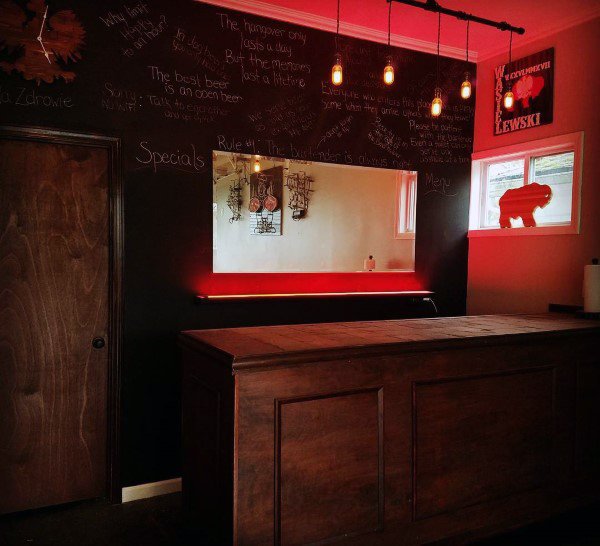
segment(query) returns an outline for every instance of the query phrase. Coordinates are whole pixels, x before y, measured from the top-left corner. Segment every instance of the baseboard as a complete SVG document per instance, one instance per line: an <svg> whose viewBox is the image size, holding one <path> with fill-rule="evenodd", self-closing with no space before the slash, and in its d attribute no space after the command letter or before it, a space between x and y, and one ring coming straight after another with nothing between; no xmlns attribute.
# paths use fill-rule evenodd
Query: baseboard
<svg viewBox="0 0 600 546"><path fill-rule="evenodd" d="M127 487L122 488L122 501L123 503L172 493L181 492L181 478L175 478L173 479Z"/></svg>

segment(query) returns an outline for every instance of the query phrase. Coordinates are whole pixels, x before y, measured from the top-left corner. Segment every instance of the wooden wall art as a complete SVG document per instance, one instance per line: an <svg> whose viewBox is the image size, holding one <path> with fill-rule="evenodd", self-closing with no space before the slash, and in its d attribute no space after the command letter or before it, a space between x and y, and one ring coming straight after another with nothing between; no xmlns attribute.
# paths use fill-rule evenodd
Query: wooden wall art
<svg viewBox="0 0 600 546"><path fill-rule="evenodd" d="M552 188L548 185L542 185L535 182L518 188L509 189L499 198L500 214L499 222L501 228L512 228L511 219L522 219L524 227L536 227L536 222L534 216L535 211L539 208L543 208L548 205L552 198Z"/></svg>
<svg viewBox="0 0 600 546"><path fill-rule="evenodd" d="M287 174L285 184L290 193L288 206L292 211L292 220L299 220L305 217L307 212L311 193L315 190L312 190L313 178L307 175L305 171L301 171L297 173Z"/></svg>
<svg viewBox="0 0 600 546"><path fill-rule="evenodd" d="M281 235L281 223L282 208L281 210L283 179L283 167L275 167L258 173L253 173L250 178L250 201L249 205L250 215L250 226L251 234L256 235Z"/></svg>
<svg viewBox="0 0 600 546"><path fill-rule="evenodd" d="M12 0L1 0L0 10L3 14L0 24L0 51L6 50L14 56L15 60L0 62L0 68L8 73L15 71L21 74L26 80L35 80L38 84L42 81L50 83L61 78L68 82L75 78L75 73L63 68L63 64L71 61L75 62L81 58L80 51L84 43L85 29L71 10L62 10L52 14L48 14L48 5L42 0L32 0L27 5L27 9L35 14L30 20L26 12Z"/></svg>
<svg viewBox="0 0 600 546"><path fill-rule="evenodd" d="M553 122L554 47L497 67L495 71L495 106L494 135L498 135L547 124ZM514 95L514 107L509 110L503 107L502 98L507 91L511 91Z"/></svg>

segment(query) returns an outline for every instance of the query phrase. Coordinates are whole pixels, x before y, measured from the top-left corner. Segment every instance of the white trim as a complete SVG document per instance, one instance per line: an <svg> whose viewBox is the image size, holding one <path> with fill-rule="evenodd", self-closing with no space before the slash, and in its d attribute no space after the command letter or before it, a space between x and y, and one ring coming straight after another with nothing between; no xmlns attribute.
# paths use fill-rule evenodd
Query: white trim
<svg viewBox="0 0 600 546"><path fill-rule="evenodd" d="M172 493L181 492L181 478L175 478L173 479L127 487L122 488L122 501L123 503Z"/></svg>
<svg viewBox="0 0 600 546"><path fill-rule="evenodd" d="M559 150L566 145L574 143L578 146L582 146L583 131L554 136L533 141L531 140L511 145L500 147L482 150L472 153L471 157L473 161L485 159L502 160L509 159L515 156L521 155L525 152L535 154L539 152L551 152L554 150Z"/></svg>
<svg viewBox="0 0 600 546"><path fill-rule="evenodd" d="M522 227L510 229L494 228L487 229L483 228L468 231L468 237L471 238L488 237L503 236L528 236L551 235L577 235L579 232L577 226L569 225L564 225L529 227Z"/></svg>
<svg viewBox="0 0 600 546"><path fill-rule="evenodd" d="M321 16L298 10L277 6L261 0L194 0L197 2L219 6L248 13L330 32L336 32L336 19ZM387 44L388 35L386 30L378 30L363 26L340 21L340 34L371 41ZM437 53L437 43L427 41L391 33L390 43L394 46L432 54ZM440 44L440 52L442 56L464 60L465 56L464 48ZM478 52L469 50L469 60L475 64L478 60Z"/></svg>
<svg viewBox="0 0 600 546"><path fill-rule="evenodd" d="M416 217L417 187L417 179L418 173L415 171L396 171L396 178L395 207L394 236L395 239L415 239Z"/></svg>
<svg viewBox="0 0 600 546"><path fill-rule="evenodd" d="M534 141L527 141L507 146L475 152L472 156L471 188L468 237L513 236L548 235L575 235L580 233L582 174L583 169L584 135L583 131L568 134L560 135ZM527 166L532 156L556 153L570 150L575 152L575 160L573 174L573 192L571 216L571 223L561 225L550 225L535 227L521 227L513 229L491 228L480 228L480 224L482 192L486 170L488 163L524 157ZM528 176L528 167L523 175Z"/></svg>
<svg viewBox="0 0 600 546"><path fill-rule="evenodd" d="M562 19L561 22L554 26L539 32L532 31L527 31L525 35L516 39L513 48L513 59L514 57L514 51L519 49L534 42L539 41L573 27L583 24L600 16L600 7L595 7L582 14L576 14L571 17ZM502 54L507 54L507 49L505 44L497 47L484 53L480 53L476 62L486 61Z"/></svg>

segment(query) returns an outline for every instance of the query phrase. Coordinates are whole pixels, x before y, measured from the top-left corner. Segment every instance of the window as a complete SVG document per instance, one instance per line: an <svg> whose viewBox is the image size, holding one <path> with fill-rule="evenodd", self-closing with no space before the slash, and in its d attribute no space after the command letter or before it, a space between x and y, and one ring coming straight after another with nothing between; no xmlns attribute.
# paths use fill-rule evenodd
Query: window
<svg viewBox="0 0 600 546"><path fill-rule="evenodd" d="M548 184L552 189L553 197L546 207L538 211L537 216L538 225L557 225L570 224L571 220L572 208L573 174L575 153L573 151L537 157L532 158L530 164L530 179L542 184Z"/></svg>
<svg viewBox="0 0 600 546"><path fill-rule="evenodd" d="M564 234L579 232L579 204L583 133L576 133L473 154L471 189L470 225L469 236L498 235Z"/></svg>
<svg viewBox="0 0 600 546"><path fill-rule="evenodd" d="M214 202L213 203L213 217L212 215L213 223L213 250L217 250L217 237L218 215L218 204Z"/></svg>
<svg viewBox="0 0 600 546"><path fill-rule="evenodd" d="M416 221L416 203L417 181L417 173L414 171L398 171L396 185L396 211L395 234L395 239L414 239L415 235Z"/></svg>
<svg viewBox="0 0 600 546"><path fill-rule="evenodd" d="M488 164L486 176L484 181L485 191L485 197L482 201L482 206L480 228L500 227L499 221L500 215L499 200L506 190L516 188L524 185L524 167L525 163L523 159L509 160Z"/></svg>

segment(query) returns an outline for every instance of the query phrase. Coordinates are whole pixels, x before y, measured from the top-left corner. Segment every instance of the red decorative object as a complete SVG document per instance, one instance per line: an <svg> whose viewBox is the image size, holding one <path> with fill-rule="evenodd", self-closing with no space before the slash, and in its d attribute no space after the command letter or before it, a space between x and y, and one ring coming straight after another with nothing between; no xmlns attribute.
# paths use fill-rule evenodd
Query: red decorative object
<svg viewBox="0 0 600 546"><path fill-rule="evenodd" d="M261 207L261 205L260 200L256 197L252 197L249 202L249 211L253 213L258 211Z"/></svg>
<svg viewBox="0 0 600 546"><path fill-rule="evenodd" d="M543 76L536 76L526 75L522 77L513 85L512 90L515 96L516 100L521 100L523 108L530 108L530 99L534 99L538 97L545 84Z"/></svg>
<svg viewBox="0 0 600 546"><path fill-rule="evenodd" d="M545 207L551 201L552 195L552 191L549 185L542 185L535 182L521 187L507 190L499 200L500 210L500 217L499 222L501 228L511 228L510 218L516 219L521 217L525 227L536 227L535 219L533 215L536 209Z"/></svg>
<svg viewBox="0 0 600 546"><path fill-rule="evenodd" d="M278 202L276 198L272 195L268 195L265 199L264 202L264 208L270 212L273 212L277 207Z"/></svg>
<svg viewBox="0 0 600 546"><path fill-rule="evenodd" d="M35 80L38 84L42 81L49 83L61 78L69 83L75 79L75 73L64 69L57 61L64 63L71 61L75 62L81 58L80 51L84 43L85 29L71 10L61 10L52 14L48 14L48 7L44 0L31 0L27 5L27 10L34 13L33 18L28 18L27 12L12 0L0 0L0 52L7 52L12 55L17 54L16 60L0 62L0 68L9 74L15 70L28 80Z"/></svg>
<svg viewBox="0 0 600 546"><path fill-rule="evenodd" d="M495 102L494 127L494 135L500 135L552 123L553 119L554 63L554 48L548 49L496 67L495 72L494 98ZM505 98L512 93L512 100L507 104Z"/></svg>

